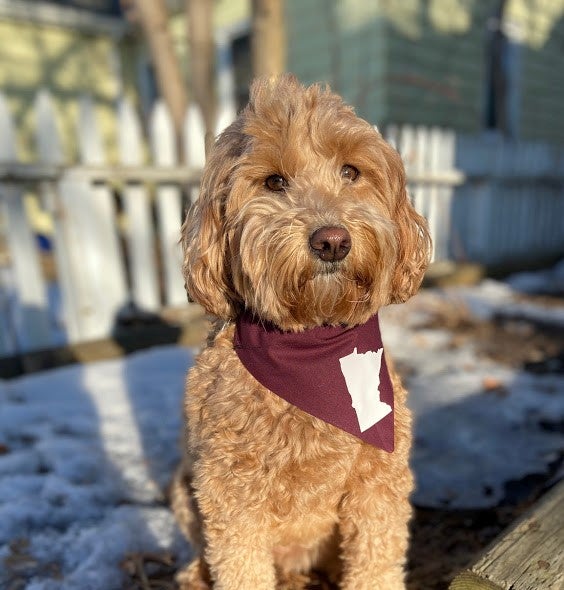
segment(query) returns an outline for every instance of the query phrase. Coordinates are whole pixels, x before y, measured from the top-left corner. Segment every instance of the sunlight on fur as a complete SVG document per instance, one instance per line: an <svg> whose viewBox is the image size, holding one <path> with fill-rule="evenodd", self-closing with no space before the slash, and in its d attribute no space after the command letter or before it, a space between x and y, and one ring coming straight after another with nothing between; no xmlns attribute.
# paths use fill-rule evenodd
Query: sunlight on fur
<svg viewBox="0 0 564 590"><path fill-rule="evenodd" d="M351 327L365 324L385 304L403 302L417 291L429 260L430 240L425 220L412 208L407 194L405 173L400 156L369 123L357 117L353 110L327 88L316 85L305 88L289 75L253 83L250 102L235 122L219 136L209 156L202 179L200 195L183 225L184 273L188 295L223 325L190 372L185 404L187 427L185 458L172 488L172 503L183 530L201 556L177 576L182 588L235 590L242 589L306 588L309 570L321 571L342 589L402 589L412 482L407 460L411 437L409 414L405 406L405 392L393 370L395 450L390 454L298 409L259 384L242 365L233 348L234 323L246 312L286 333L300 333L320 326Z"/></svg>

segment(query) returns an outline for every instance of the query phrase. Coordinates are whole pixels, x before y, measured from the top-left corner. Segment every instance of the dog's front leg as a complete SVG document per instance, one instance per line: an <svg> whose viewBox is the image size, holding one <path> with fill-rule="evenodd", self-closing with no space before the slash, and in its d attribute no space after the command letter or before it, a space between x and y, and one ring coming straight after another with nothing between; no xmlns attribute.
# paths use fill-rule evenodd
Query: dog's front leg
<svg viewBox="0 0 564 590"><path fill-rule="evenodd" d="M210 570L214 590L273 590L276 586L276 578L272 552L269 548L266 537L263 532L252 526L254 519L250 518L247 522L232 521L225 525L218 525L212 522L205 523L205 558Z"/></svg>
<svg viewBox="0 0 564 590"><path fill-rule="evenodd" d="M411 488L412 475L407 468L398 467L398 471L390 475L393 479L385 484L380 480L357 480L343 500L340 515L340 528L342 539L343 573L342 590L401 590L405 589L404 568L408 544L408 525L411 514L411 508L408 498Z"/></svg>

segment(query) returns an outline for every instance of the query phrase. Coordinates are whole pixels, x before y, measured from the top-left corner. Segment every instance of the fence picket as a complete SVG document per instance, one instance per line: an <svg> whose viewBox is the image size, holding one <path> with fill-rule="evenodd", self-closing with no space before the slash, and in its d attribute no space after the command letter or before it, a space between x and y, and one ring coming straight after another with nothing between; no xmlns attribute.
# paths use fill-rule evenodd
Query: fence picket
<svg viewBox="0 0 564 590"><path fill-rule="evenodd" d="M0 216L4 218L6 238L13 271L13 291L5 298L9 308L3 324L11 323L11 328L5 332L14 335L17 341L10 343L4 341L3 345L9 353L13 347L26 351L36 348L46 348L52 344L52 332L49 319L47 295L34 236L25 210L23 196L23 187L10 182L0 185ZM0 95L0 163L16 163L17 159L14 125L4 97Z"/></svg>
<svg viewBox="0 0 564 590"><path fill-rule="evenodd" d="M132 288L132 300L138 307L148 310L157 311L160 306L160 299L156 267L155 246L155 240L152 222L150 196L146 188L139 183L127 183L123 191L124 207L126 215L126 235L128 246L129 260ZM121 163L126 166L135 166L143 164L142 143L140 124L132 106L128 100L122 99L118 106L118 118L119 148Z"/></svg>
<svg viewBox="0 0 564 590"><path fill-rule="evenodd" d="M40 161L62 166L65 160L62 141L57 123L57 117L50 94L45 88L37 92L34 103L34 108L36 119L35 139L37 152Z"/></svg>
<svg viewBox="0 0 564 590"><path fill-rule="evenodd" d="M16 343L17 339L14 328L11 321L10 303L13 290L10 268L0 268L0 356L12 354L16 351ZM12 155L15 149L15 135L14 128L6 101L2 93L0 93L0 162L12 160ZM4 239L4 234L6 230L6 220L0 216L0 239ZM3 205L3 186L0 184L0 209Z"/></svg>
<svg viewBox="0 0 564 590"><path fill-rule="evenodd" d="M196 169L202 169L205 163L205 127L202 115L200 109L194 104L190 104L185 117L183 133L184 139L184 151L186 164ZM194 186L189 188L190 200L192 204L197 198L200 187Z"/></svg>
<svg viewBox="0 0 564 590"><path fill-rule="evenodd" d="M57 277L62 298L62 316L67 332L77 333L79 317L79 305L76 295L76 276L80 273L81 261L71 255L76 246L69 241L67 226L69 220L66 214L55 182L51 180L44 180L39 183L40 197L44 207L50 213L53 224L53 254L55 258ZM60 133L56 123L57 118L50 94L45 90L41 90L37 95L35 101L36 124L35 137L37 153L40 161L51 164L60 165L64 164L64 155Z"/></svg>
<svg viewBox="0 0 564 590"><path fill-rule="evenodd" d="M73 273L73 286L76 309L76 316L68 317L67 334L69 342L77 342L105 337L110 333L113 325L113 315L104 302L107 279L104 253L99 248L99 237L97 233L96 212L93 213L90 201L92 196L90 182L75 175L64 175L57 185L63 213L65 217L64 229L65 233L64 239L68 247L68 254Z"/></svg>
<svg viewBox="0 0 564 590"><path fill-rule="evenodd" d="M416 177L431 171L430 164L430 150L428 129L421 126L417 126L414 131L413 162L413 168ZM415 184L416 188L414 197L415 201L415 205L424 216L429 220L429 208L430 204L428 198L429 186L424 183L419 182ZM433 235L435 229L431 222L429 224Z"/></svg>
<svg viewBox="0 0 564 590"><path fill-rule="evenodd" d="M186 304L186 295L181 270L182 255L179 241L180 237L180 226L182 218L181 191L177 186L170 184L162 184L157 187L156 202L161 254L164 273L164 281L165 303L172 306ZM177 152L175 142L175 136L171 119L167 109L163 103L159 102L153 111L150 122L150 141L153 159L156 165L164 167L174 167L177 163Z"/></svg>
<svg viewBox="0 0 564 590"><path fill-rule="evenodd" d="M15 128L13 123L11 114L6 100L3 94L0 91L0 162L17 162Z"/></svg>
<svg viewBox="0 0 564 590"><path fill-rule="evenodd" d="M232 58L232 52L229 46L229 41L226 36L221 35L217 40L217 50L216 59L217 69L218 111L216 126L216 135L220 133L235 120L237 112L237 107L235 101L235 85L234 70Z"/></svg>
<svg viewBox="0 0 564 590"><path fill-rule="evenodd" d="M36 348L48 348L52 343L52 338L45 284L42 274L35 241L25 210L22 189L15 185L6 184L1 187L2 195L2 208L1 213L5 216L7 229L7 240L11 258L16 291L14 318L19 350L27 351Z"/></svg>
<svg viewBox="0 0 564 590"><path fill-rule="evenodd" d="M452 199L454 190L452 185L445 184L438 186L435 196L436 201L435 206L437 236L435 242L435 258L439 260L445 260L450 257L451 241L456 240L458 237L453 235L452 218ZM436 156L434 172L438 173L454 171L455 149L455 135L450 131L442 129L432 129L431 132L435 142Z"/></svg>
<svg viewBox="0 0 564 590"><path fill-rule="evenodd" d="M387 142L399 152L399 128L395 125L390 125L385 129L385 133L384 135ZM376 126L373 127L377 130Z"/></svg>
<svg viewBox="0 0 564 590"><path fill-rule="evenodd" d="M89 236L84 241L83 248L89 247L92 251L87 254L92 264L92 272L90 276L92 291L98 294L97 305L103 318L101 323L106 329L111 326L120 310L127 303L127 298L124 263L118 240L115 207L111 190L105 185L91 184L85 179L78 178L76 186L80 189L81 198L73 202L67 201L67 207L79 207L80 211L74 218L79 219L89 218L88 228L83 225L82 230ZM93 102L89 97L83 97L79 102L78 140L82 162L87 165L100 165L105 164L104 150L95 117Z"/></svg>

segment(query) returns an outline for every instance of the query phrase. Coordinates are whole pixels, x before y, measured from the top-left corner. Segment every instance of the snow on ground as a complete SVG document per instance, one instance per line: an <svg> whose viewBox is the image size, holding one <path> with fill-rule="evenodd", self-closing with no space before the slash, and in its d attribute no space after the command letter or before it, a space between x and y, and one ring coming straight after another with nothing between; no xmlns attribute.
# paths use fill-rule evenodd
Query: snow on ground
<svg viewBox="0 0 564 590"><path fill-rule="evenodd" d="M564 441L558 427L564 418L564 374L549 373L539 374L518 370L495 362L477 353L473 341L453 345L453 334L446 328L417 328L439 309L464 305L488 318L511 311L509 317L534 318L564 328L564 307L538 308L531 304L518 302L505 286L489 280L477 288L453 289L446 292L424 291L407 304L386 309L384 313L383 336L388 352L407 372L404 381L410 392L410 404L415 416L415 442L412 460L417 479L416 504L429 507L484 508L497 505L504 497L507 483L529 475L546 472L550 464L558 460L564 450Z"/></svg>
<svg viewBox="0 0 564 590"><path fill-rule="evenodd" d="M19 579L24 579L28 590L108 590L122 588L122 573L118 564L128 552L166 550L187 557L187 549L164 502L163 491L179 458L179 436L181 421L181 401L185 373L193 358L188 349L165 347L133 355L127 359L73 366L0 383L0 439L4 453L0 458L0 588L9 588Z"/></svg>
<svg viewBox="0 0 564 590"><path fill-rule="evenodd" d="M179 347L162 347L134 354L125 359L67 367L0 383L0 588L26 588L32 590L110 590L122 588L124 574L119 565L128 552L171 551L182 563L190 554L164 502L164 490L178 460L182 394L185 372L192 362L192 352ZM445 326L426 325L437 309L465 305L474 316L487 319L505 313L525 316L564 326L564 306L537 306L518 298L513 290L540 280L530 275L504 283L489 281L475 287L423 292L406 305L390 307L383 312L383 333L388 352L405 373L415 417L416 442L413 461L419 487L413 500L424 506L493 507L503 498L506 482L546 470L562 450L563 440L557 429L541 427L564 419L564 374L532 374L502 365L479 355L470 341L452 347L452 334ZM561 281L563 268L552 273ZM541 286L555 279L543 277Z"/></svg>

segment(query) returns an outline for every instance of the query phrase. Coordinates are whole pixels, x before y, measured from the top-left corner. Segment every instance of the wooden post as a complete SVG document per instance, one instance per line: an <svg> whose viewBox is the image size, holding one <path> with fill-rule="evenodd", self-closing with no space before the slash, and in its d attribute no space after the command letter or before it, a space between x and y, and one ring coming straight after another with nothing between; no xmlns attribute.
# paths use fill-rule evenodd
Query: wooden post
<svg viewBox="0 0 564 590"><path fill-rule="evenodd" d="M150 47L152 59L160 92L167 105L172 116L175 132L175 137L179 139L188 99L186 87L168 28L168 14L164 0L136 0L136 7L138 11L138 16Z"/></svg>
<svg viewBox="0 0 564 590"><path fill-rule="evenodd" d="M189 39L190 54L191 84L192 95L200 108L205 124L206 133L214 134L217 103L215 66L215 50L213 34L213 3L208 0L186 0L187 27Z"/></svg>
<svg viewBox="0 0 564 590"><path fill-rule="evenodd" d="M429 223L436 229L433 244L433 261L449 260L449 249L452 229L451 224L451 208L453 192L453 188L447 184L438 184L432 184L429 194ZM455 137L453 132L434 127L428 133L428 145L430 172L438 176L442 173L446 173L454 170L455 156Z"/></svg>
<svg viewBox="0 0 564 590"><path fill-rule="evenodd" d="M271 76L278 75L284 72L286 59L286 44L284 6L284 0L252 0L252 54L253 72L255 76Z"/></svg>
<svg viewBox="0 0 564 590"><path fill-rule="evenodd" d="M564 586L564 497L564 480L547 494L522 518L486 550L482 556L472 567L458 575L450 585L450 590L561 590Z"/></svg>

